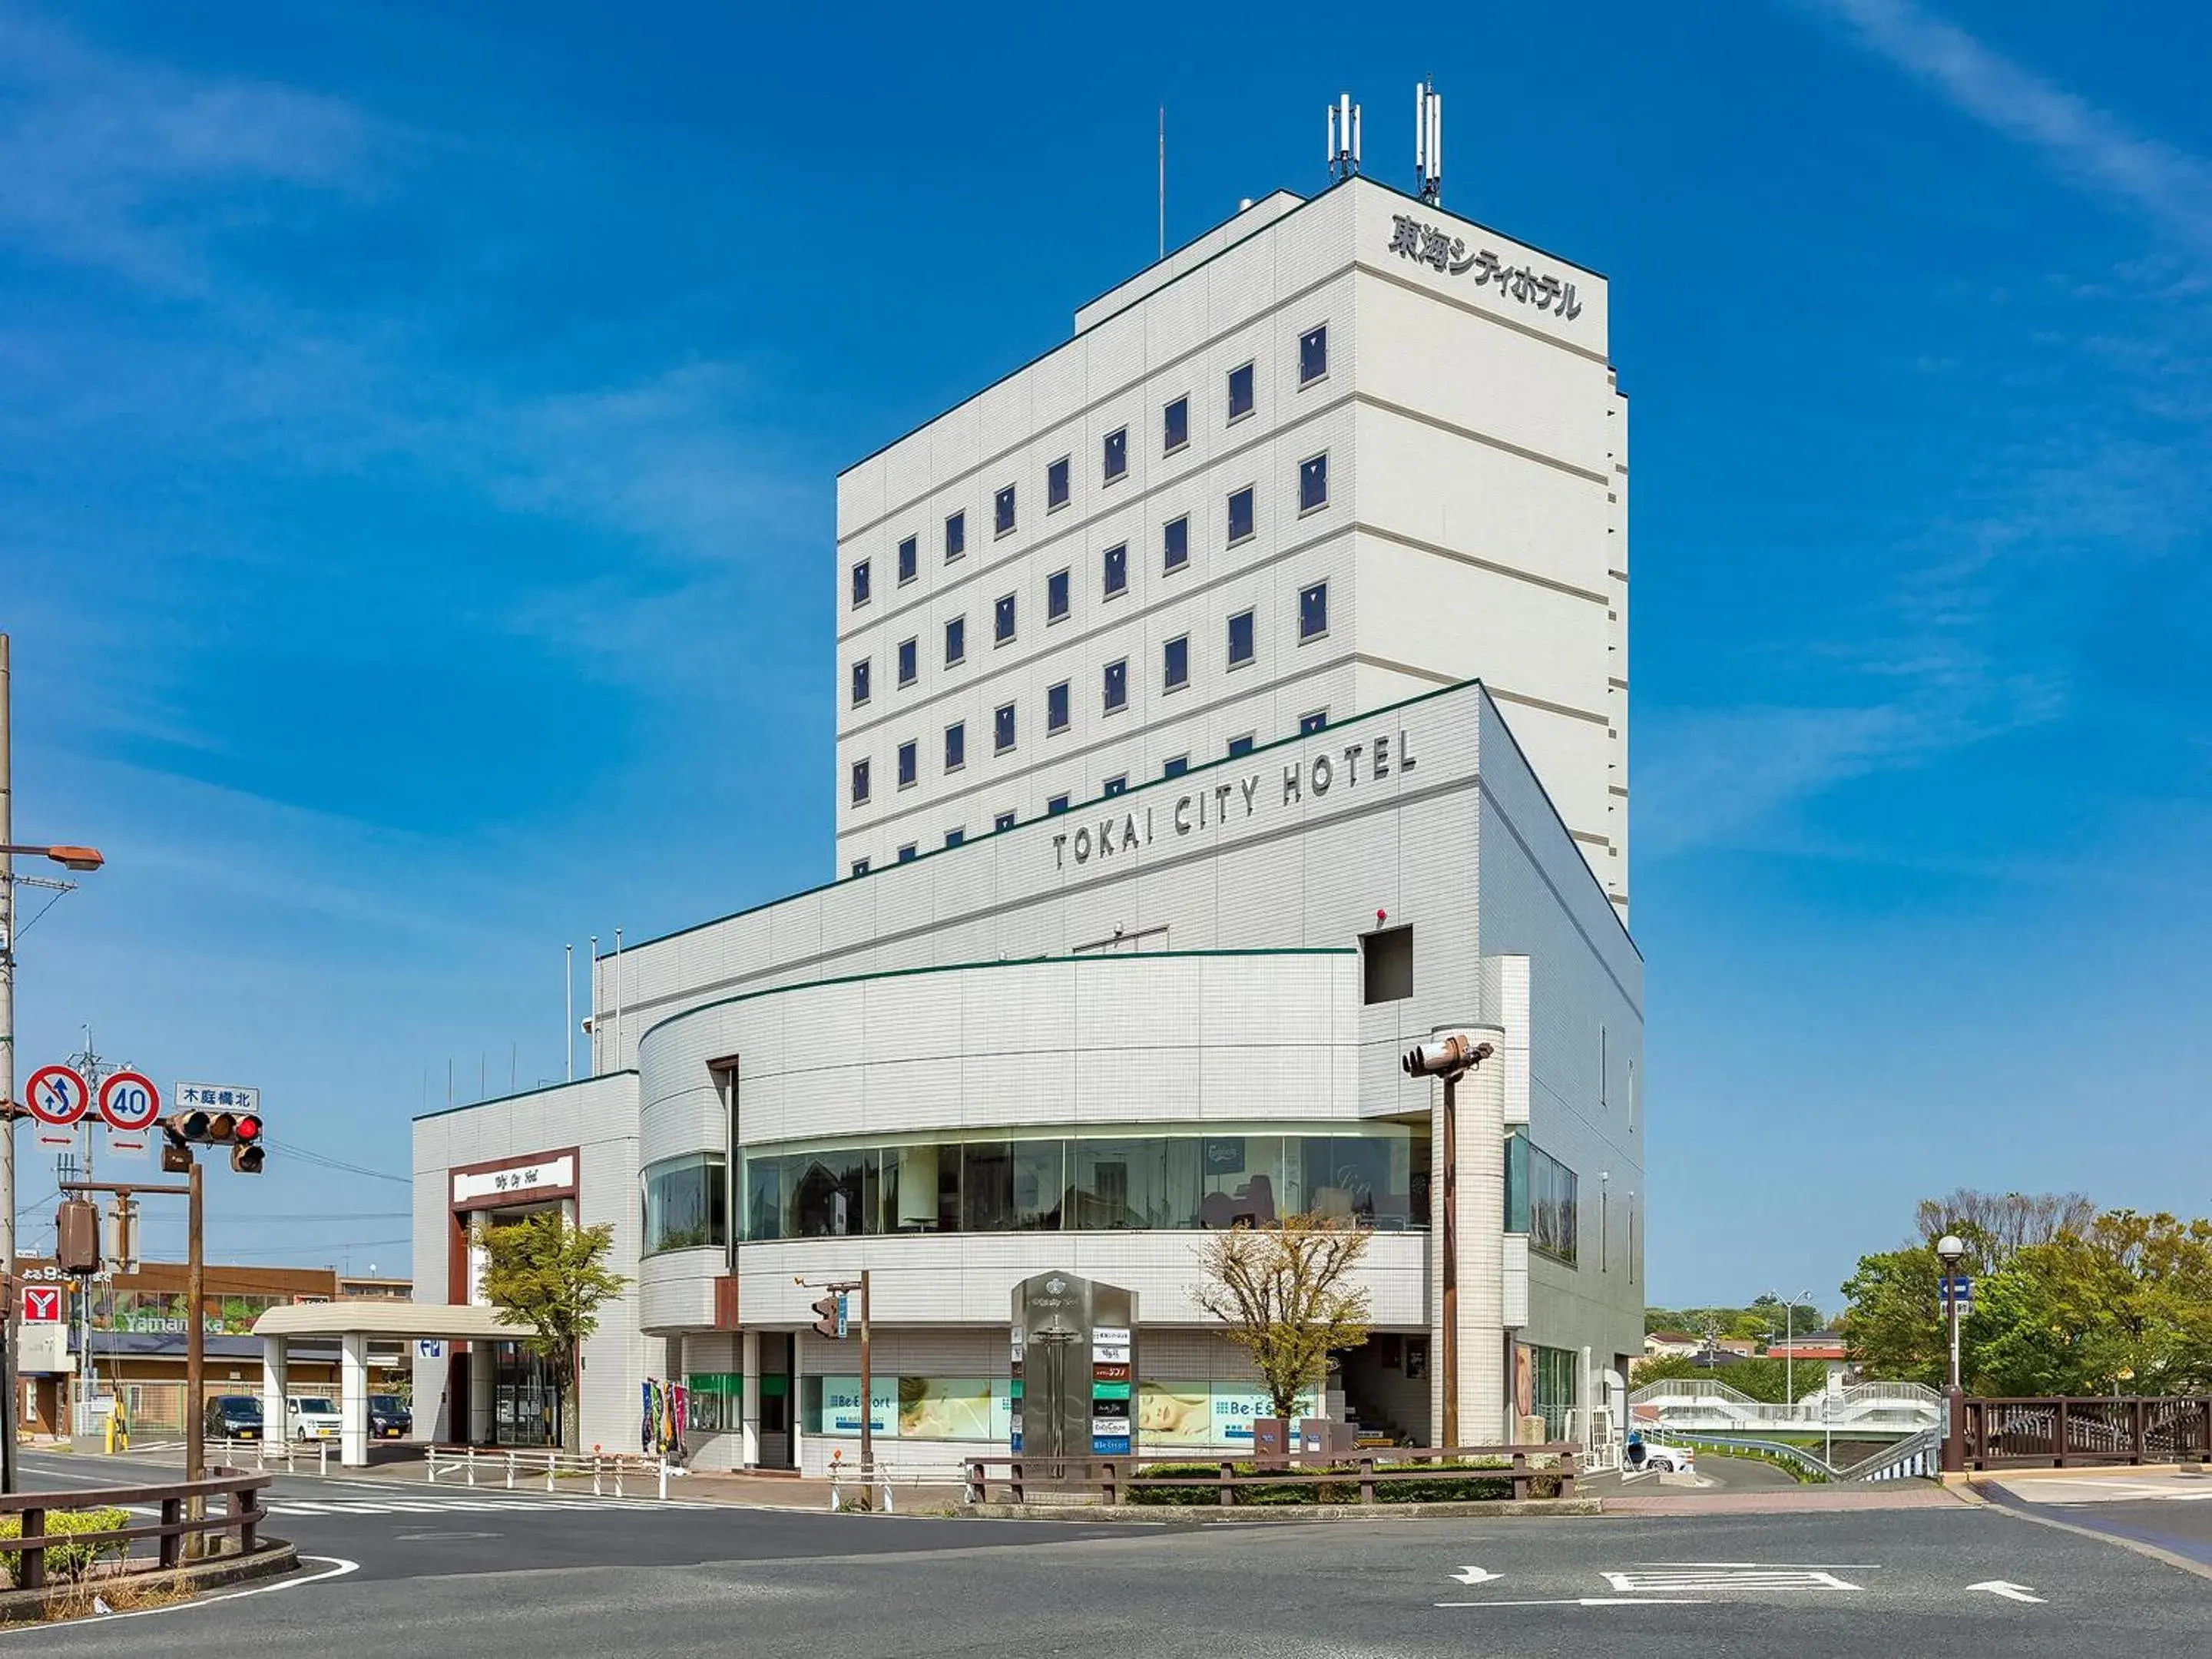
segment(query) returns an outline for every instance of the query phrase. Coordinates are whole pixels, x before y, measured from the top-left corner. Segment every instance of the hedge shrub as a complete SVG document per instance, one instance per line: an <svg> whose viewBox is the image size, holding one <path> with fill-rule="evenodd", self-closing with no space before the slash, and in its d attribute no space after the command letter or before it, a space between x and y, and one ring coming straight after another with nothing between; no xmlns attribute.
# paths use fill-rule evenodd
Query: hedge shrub
<svg viewBox="0 0 2212 1659"><path fill-rule="evenodd" d="M81 1580L102 1557L120 1559L128 1553L128 1541L88 1542L50 1545L42 1553L48 1583ZM129 1527L131 1519L126 1511L113 1507L80 1510L48 1510L45 1516L43 1534L50 1537L65 1534L98 1533ZM0 1515L0 1541L23 1536L21 1514ZM21 1587L23 1556L19 1551L4 1557L11 1585Z"/></svg>

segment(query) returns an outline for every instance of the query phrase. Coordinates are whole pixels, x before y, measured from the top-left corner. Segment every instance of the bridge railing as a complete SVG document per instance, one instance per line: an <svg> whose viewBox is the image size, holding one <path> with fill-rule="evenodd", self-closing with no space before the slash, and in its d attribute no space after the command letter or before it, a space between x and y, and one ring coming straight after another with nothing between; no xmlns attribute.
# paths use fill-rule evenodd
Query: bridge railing
<svg viewBox="0 0 2212 1659"><path fill-rule="evenodd" d="M2133 1398L1969 1398L1962 1401L1961 1456L1966 1468L1977 1470L2011 1467L2066 1467L2082 1464L2212 1463L2212 1396Z"/></svg>

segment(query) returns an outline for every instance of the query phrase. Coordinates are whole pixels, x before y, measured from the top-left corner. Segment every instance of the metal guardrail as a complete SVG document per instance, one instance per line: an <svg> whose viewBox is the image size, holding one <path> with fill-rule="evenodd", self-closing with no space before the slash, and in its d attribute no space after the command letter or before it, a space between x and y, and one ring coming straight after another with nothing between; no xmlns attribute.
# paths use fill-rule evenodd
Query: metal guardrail
<svg viewBox="0 0 2212 1659"><path fill-rule="evenodd" d="M1838 1480L1856 1483L1884 1481L1915 1478L1932 1478L1938 1474L1942 1436L1941 1427L1930 1427L1875 1453L1836 1473Z"/></svg>
<svg viewBox="0 0 2212 1659"><path fill-rule="evenodd" d="M312 1465L312 1473L319 1476L328 1475L332 1442L326 1440L303 1442L288 1439L274 1441L210 1438L205 1443L205 1455L210 1463L238 1468L250 1467L264 1471L280 1462L286 1474L297 1474L303 1462Z"/></svg>
<svg viewBox="0 0 2212 1659"><path fill-rule="evenodd" d="M670 1466L666 1460L622 1454L571 1454L550 1449L444 1448L433 1445L425 1449L425 1480L430 1485L456 1475L465 1486L495 1485L515 1491L519 1480L533 1483L542 1477L546 1492L559 1492L564 1478L576 1484L568 1490L580 1491L583 1479L591 1480L591 1496L620 1498L653 1496L666 1499ZM644 1489L632 1494L626 1483L634 1481Z"/></svg>
<svg viewBox="0 0 2212 1659"><path fill-rule="evenodd" d="M164 1570L179 1565L187 1537L213 1533L235 1533L240 1554L251 1553L258 1543L258 1528L267 1515L257 1495L271 1482L270 1474L220 1471L202 1480L173 1484L0 1495L0 1513L21 1516L21 1535L0 1540L0 1554L20 1557L16 1582L24 1589L45 1587L46 1548L58 1547L99 1549L119 1544L126 1556L131 1543L149 1538L158 1540L156 1564ZM158 1504L161 1521L102 1530L46 1534L47 1516L54 1512L105 1508L127 1510ZM225 1498L228 1504L222 1513L206 1513L209 1498Z"/></svg>
<svg viewBox="0 0 2212 1659"><path fill-rule="evenodd" d="M1490 1479L1510 1480L1515 1500L1527 1500L1536 1480L1557 1480L1560 1498L1572 1498L1581 1448L1572 1442L1535 1444L1395 1449L1387 1456L1315 1457L1316 1467L1286 1459L1276 1467L1248 1457L1227 1459L1182 1457L1062 1459L1016 1457L968 1460L963 1501L970 1505L984 1504L994 1485L1005 1488L1013 1504L1023 1504L1037 1486L1064 1498L1070 1491L1094 1494L1103 1506L1119 1506L1138 1490L1207 1488L1218 1493L1220 1506L1235 1507L1238 1492L1255 1487L1358 1486L1361 1504L1377 1503L1379 1487L1404 1482ZM1215 1462L1218 1472L1200 1476L1146 1474L1146 1468L1187 1468ZM1476 1458L1494 1467L1456 1467ZM1413 1465L1408 1468L1381 1468L1382 1463Z"/></svg>

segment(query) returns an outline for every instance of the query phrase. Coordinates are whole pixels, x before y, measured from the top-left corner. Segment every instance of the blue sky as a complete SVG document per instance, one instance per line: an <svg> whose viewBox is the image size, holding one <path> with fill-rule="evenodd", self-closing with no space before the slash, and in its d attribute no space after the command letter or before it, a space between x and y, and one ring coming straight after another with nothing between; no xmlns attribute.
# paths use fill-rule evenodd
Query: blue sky
<svg viewBox="0 0 2212 1659"><path fill-rule="evenodd" d="M1657 1303L1836 1288L1856 1255L1902 1237L1914 1198L1956 1186L2084 1188L2106 1203L2202 1212L2212 846L2206 511L2212 476L2212 164L2201 88L2212 13L2153 6L2116 29L2077 7L1827 0L1675 9L1608 3L1347 30L1340 8L1270 7L1267 25L1184 9L636 8L397 5L21 7L0 0L0 623L16 641L18 830L99 842L112 863L21 936L23 1069L96 1036L157 1076L258 1082L281 1139L393 1175L421 1104L562 1074L562 945L651 933L819 881L830 866L834 471L1065 336L1073 308L1152 257L1155 110L1168 106L1171 243L1273 187L1319 188L1322 106L1342 86L1367 103L1370 173L1406 183L1409 83L1432 72L1447 99L1448 204L1611 275L1614 355L1632 402L1636 933L1649 961L1650 1295ZM404 1186L280 1158L258 1188L219 1176L213 1249L240 1259L404 1264ZM23 1199L36 1241L52 1183L26 1135Z"/></svg>

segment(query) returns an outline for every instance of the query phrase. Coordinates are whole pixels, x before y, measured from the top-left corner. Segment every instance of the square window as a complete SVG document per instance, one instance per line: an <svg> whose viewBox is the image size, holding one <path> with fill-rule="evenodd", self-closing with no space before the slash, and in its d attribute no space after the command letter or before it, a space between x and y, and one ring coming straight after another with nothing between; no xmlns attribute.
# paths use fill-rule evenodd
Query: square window
<svg viewBox="0 0 2212 1659"><path fill-rule="evenodd" d="M1327 710L1319 710L1301 716L1299 723L1300 735L1311 735L1323 731L1327 725Z"/></svg>
<svg viewBox="0 0 2212 1659"><path fill-rule="evenodd" d="M853 663L851 670L851 703L856 707L866 704L869 701L871 694L871 661L867 659L861 659Z"/></svg>
<svg viewBox="0 0 2212 1659"><path fill-rule="evenodd" d="M854 860L850 867L850 875L856 878L866 875L870 871L870 860L865 858Z"/></svg>
<svg viewBox="0 0 2212 1659"><path fill-rule="evenodd" d="M1228 544L1233 546L1255 534L1255 489L1248 486L1229 495L1227 504Z"/></svg>
<svg viewBox="0 0 2212 1659"><path fill-rule="evenodd" d="M1173 778L1182 775L1188 771L1189 763L1188 755L1170 757L1164 763L1162 775L1166 778Z"/></svg>
<svg viewBox="0 0 2212 1659"><path fill-rule="evenodd" d="M1067 505L1071 494L1070 462L1068 458L1062 458L1049 464L1048 470L1048 511L1054 510Z"/></svg>
<svg viewBox="0 0 2212 1659"><path fill-rule="evenodd" d="M869 561L860 560L853 566L851 580L851 605L856 608L868 603L871 597L871 568Z"/></svg>
<svg viewBox="0 0 2212 1659"><path fill-rule="evenodd" d="M1324 325L1304 334L1299 341L1299 375L1302 386L1322 378L1328 374L1328 330Z"/></svg>
<svg viewBox="0 0 2212 1659"><path fill-rule="evenodd" d="M871 763L866 759L853 762L850 772L850 798L853 804L864 804L869 800L871 791Z"/></svg>
<svg viewBox="0 0 2212 1659"><path fill-rule="evenodd" d="M1070 572L1064 569L1050 574L1048 579L1048 623L1055 622L1070 615L1071 601Z"/></svg>
<svg viewBox="0 0 2212 1659"><path fill-rule="evenodd" d="M964 617L951 618L946 623L945 631L945 658L947 667L957 665L964 661Z"/></svg>
<svg viewBox="0 0 2212 1659"><path fill-rule="evenodd" d="M918 573L918 538L909 537L902 540L897 545L897 580L902 585L915 579Z"/></svg>
<svg viewBox="0 0 2212 1659"><path fill-rule="evenodd" d="M1070 803L1070 798L1066 793L1050 798L1047 804L1048 815L1057 815L1067 811Z"/></svg>
<svg viewBox="0 0 2212 1659"><path fill-rule="evenodd" d="M997 752L1004 752L1015 747L1016 736L1015 706L1010 703L998 708L994 714L994 748Z"/></svg>
<svg viewBox="0 0 2212 1659"><path fill-rule="evenodd" d="M1054 733L1067 729L1070 723L1070 705L1069 682L1061 682L1048 689L1048 733Z"/></svg>
<svg viewBox="0 0 2212 1659"><path fill-rule="evenodd" d="M944 543L945 560L949 562L963 556L965 550L965 511L953 513L945 519Z"/></svg>
<svg viewBox="0 0 2212 1659"><path fill-rule="evenodd" d="M1126 475L1127 461L1127 430L1124 427L1107 434L1103 441L1103 475L1104 482L1110 483Z"/></svg>
<svg viewBox="0 0 2212 1659"><path fill-rule="evenodd" d="M910 740L899 745L897 750L897 773L898 787L902 788L914 786L918 781L918 743Z"/></svg>
<svg viewBox="0 0 2212 1659"><path fill-rule="evenodd" d="M1186 635L1166 641L1164 647L1164 689L1170 691L1187 685L1188 682L1188 640Z"/></svg>
<svg viewBox="0 0 2212 1659"><path fill-rule="evenodd" d="M946 832L944 846L948 848L960 847L964 842L964 828L956 828Z"/></svg>
<svg viewBox="0 0 2212 1659"><path fill-rule="evenodd" d="M1103 590L1105 597L1111 598L1125 592L1127 585L1127 550L1126 544L1107 549L1103 556Z"/></svg>
<svg viewBox="0 0 2212 1659"><path fill-rule="evenodd" d="M1369 1005L1408 998L1413 992L1413 928L1408 925L1362 936L1360 942L1363 959L1364 1002Z"/></svg>
<svg viewBox="0 0 2212 1659"><path fill-rule="evenodd" d="M1253 660L1255 648L1255 613L1249 610L1229 617L1227 627L1229 666L1233 668Z"/></svg>
<svg viewBox="0 0 2212 1659"><path fill-rule="evenodd" d="M1103 789L1103 796L1111 798L1124 793L1128 787L1126 774L1105 780Z"/></svg>
<svg viewBox="0 0 2212 1659"><path fill-rule="evenodd" d="M995 644L1003 645L1014 640L1016 629L1016 599L1014 595L1007 594L996 600L994 606L994 632Z"/></svg>
<svg viewBox="0 0 2212 1659"><path fill-rule="evenodd" d="M1103 673L1103 700L1105 711L1111 714L1127 706L1127 677L1126 659L1106 665Z"/></svg>
<svg viewBox="0 0 2212 1659"><path fill-rule="evenodd" d="M903 687L914 684L918 676L918 640L909 639L897 646L897 668L899 686Z"/></svg>
<svg viewBox="0 0 2212 1659"><path fill-rule="evenodd" d="M949 772L962 769L964 765L964 722L956 722L947 726L945 732L945 769Z"/></svg>
<svg viewBox="0 0 2212 1659"><path fill-rule="evenodd" d="M1231 758L1251 753L1255 744L1255 738L1253 734L1247 734L1231 739L1227 746L1227 754Z"/></svg>
<svg viewBox="0 0 2212 1659"><path fill-rule="evenodd" d="M1164 569L1170 573L1186 566L1188 557L1188 520L1186 514L1169 522L1164 527L1163 544L1164 551Z"/></svg>
<svg viewBox="0 0 2212 1659"><path fill-rule="evenodd" d="M1302 590L1299 598L1300 637L1302 641L1326 634L1328 626L1328 586L1324 580Z"/></svg>
<svg viewBox="0 0 2212 1659"><path fill-rule="evenodd" d="M915 844L909 843L898 848L896 857L899 863L912 861L916 856L917 849Z"/></svg>
<svg viewBox="0 0 2212 1659"><path fill-rule="evenodd" d="M994 534L1002 537L1012 532L1016 526L1016 487L1011 484L1000 489L994 499Z"/></svg>
<svg viewBox="0 0 2212 1659"><path fill-rule="evenodd" d="M1328 454L1324 453L1302 462L1299 474L1299 509L1301 513L1311 512L1328 504Z"/></svg>
<svg viewBox="0 0 2212 1659"><path fill-rule="evenodd" d="M1251 413L1255 406L1254 364L1249 362L1230 371L1227 378L1228 420L1232 422Z"/></svg>
<svg viewBox="0 0 2212 1659"><path fill-rule="evenodd" d="M1173 453L1187 446L1189 439L1188 422L1188 398L1183 396L1168 404L1164 410L1164 453Z"/></svg>
<svg viewBox="0 0 2212 1659"><path fill-rule="evenodd" d="M1017 820L1017 814L1011 810L995 814L994 823L994 832L1009 830L1014 827Z"/></svg>

